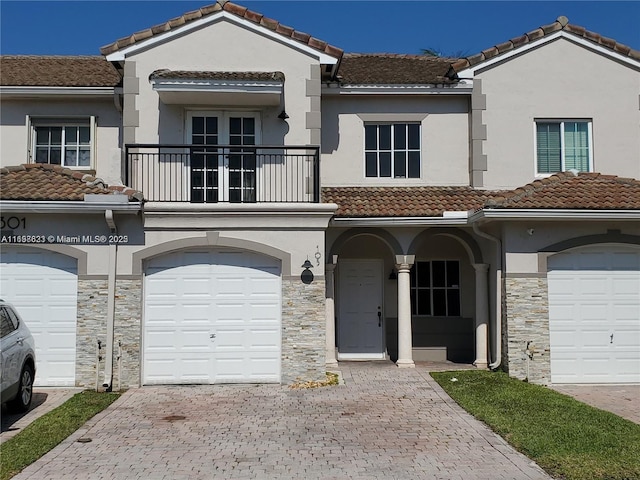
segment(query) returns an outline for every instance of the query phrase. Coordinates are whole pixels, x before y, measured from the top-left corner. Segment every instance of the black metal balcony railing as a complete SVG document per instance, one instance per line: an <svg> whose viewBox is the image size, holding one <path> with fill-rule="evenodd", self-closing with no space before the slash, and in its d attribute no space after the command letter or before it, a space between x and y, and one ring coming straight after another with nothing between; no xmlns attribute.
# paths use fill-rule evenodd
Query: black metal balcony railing
<svg viewBox="0 0 640 480"><path fill-rule="evenodd" d="M233 203L284 202L305 203L320 203L319 176L319 146L275 146L203 145L180 145L132 144L125 147L126 173L125 184L142 192L147 201L206 203L228 202Z"/></svg>

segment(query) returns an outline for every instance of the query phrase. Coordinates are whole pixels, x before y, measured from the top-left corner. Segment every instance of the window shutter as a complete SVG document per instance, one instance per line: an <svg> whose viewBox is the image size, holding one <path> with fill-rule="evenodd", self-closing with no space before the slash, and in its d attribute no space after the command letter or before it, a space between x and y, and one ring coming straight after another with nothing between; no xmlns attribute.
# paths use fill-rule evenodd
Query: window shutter
<svg viewBox="0 0 640 480"><path fill-rule="evenodd" d="M553 173L561 171L561 155L560 132L560 123L545 123L539 122L537 126L536 134L537 138L537 163L538 173Z"/></svg>

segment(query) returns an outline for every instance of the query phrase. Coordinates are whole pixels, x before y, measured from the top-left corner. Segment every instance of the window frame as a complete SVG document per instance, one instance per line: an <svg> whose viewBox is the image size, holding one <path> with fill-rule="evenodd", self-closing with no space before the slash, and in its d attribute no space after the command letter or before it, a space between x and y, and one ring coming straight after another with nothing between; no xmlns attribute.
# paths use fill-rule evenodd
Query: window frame
<svg viewBox="0 0 640 480"><path fill-rule="evenodd" d="M457 259L432 259L415 261L412 267L410 277L411 305L411 312L412 316L436 317L458 318L462 318L461 269L461 262ZM418 300L418 290L429 290L429 314L418 313L416 307ZM445 302L445 315L434 315L434 290L440 290L445 292L444 298ZM419 277L418 271L421 264L429 264L429 286L421 286L416 283ZM434 280L434 271L433 262L444 262L444 267L443 271L445 275L443 282L444 286L438 286ZM447 278L448 266L449 263L455 264L457 271L458 283L454 285L448 286ZM457 315L449 314L450 308L449 296L447 293L449 290L458 292L457 299Z"/></svg>
<svg viewBox="0 0 640 480"><path fill-rule="evenodd" d="M594 172L593 159L593 123L592 119L582 118L543 118L535 118L533 124L534 150L534 161L535 175L538 177L547 177L567 170L566 165L565 134L565 123L583 123L587 125L588 155L588 169L586 172ZM558 124L560 128L560 170L556 172L539 172L538 145L538 124Z"/></svg>
<svg viewBox="0 0 640 480"><path fill-rule="evenodd" d="M422 178L423 170L423 145L422 121L419 119L363 119L363 177L367 180L375 179L379 181L414 181ZM390 149L380 149L380 126L390 126ZM389 152L390 158L390 176L380 176L381 165L380 154ZM367 149L367 126L376 126L376 149ZM404 126L406 130L405 142L405 146L396 148L395 126ZM395 174L396 166L395 155L398 153L405 153L404 167L405 173L402 177ZM367 175L367 153L374 153L376 158L376 175ZM417 148L410 148L409 141L409 133L408 129L410 125L416 125L418 130L417 135L418 144ZM410 166L410 153L418 153L418 172L417 176L409 176Z"/></svg>
<svg viewBox="0 0 640 480"><path fill-rule="evenodd" d="M28 148L28 158L26 162L36 164L37 146L37 128L62 128L62 134L60 146L61 152L60 163L56 164L49 161L41 164L46 165L56 165L75 170L95 170L96 156L97 116L27 116L27 124L29 125ZM89 165L65 165L65 148L73 145L68 142L65 142L66 127L89 127ZM76 151L80 151L81 143L75 143Z"/></svg>

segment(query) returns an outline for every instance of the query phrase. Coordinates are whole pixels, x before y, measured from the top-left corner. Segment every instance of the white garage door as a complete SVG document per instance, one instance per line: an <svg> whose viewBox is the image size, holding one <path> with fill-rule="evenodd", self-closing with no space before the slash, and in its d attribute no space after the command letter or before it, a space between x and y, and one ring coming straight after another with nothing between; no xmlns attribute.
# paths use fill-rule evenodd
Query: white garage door
<svg viewBox="0 0 640 480"><path fill-rule="evenodd" d="M586 247L573 252L550 256L548 265L551 377L552 383L617 383L640 382L640 249L620 246Z"/></svg>
<svg viewBox="0 0 640 480"><path fill-rule="evenodd" d="M76 259L57 253L26 247L8 247L2 249L0 262L1 272L0 297L14 305L34 336L36 347L36 375L35 384L41 386L75 386L77 301L77 263Z"/></svg>
<svg viewBox="0 0 640 480"><path fill-rule="evenodd" d="M280 382L281 320L281 286L279 261L262 255L235 250L179 251L151 260L146 268L143 339L144 345L143 384L241 383Z"/></svg>

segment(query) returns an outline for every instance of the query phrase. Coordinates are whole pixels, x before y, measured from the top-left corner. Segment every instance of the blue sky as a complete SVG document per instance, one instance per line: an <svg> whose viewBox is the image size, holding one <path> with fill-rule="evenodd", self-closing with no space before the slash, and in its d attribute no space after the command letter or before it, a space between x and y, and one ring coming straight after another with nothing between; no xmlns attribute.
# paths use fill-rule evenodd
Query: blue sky
<svg viewBox="0 0 640 480"><path fill-rule="evenodd" d="M560 15L566 15L571 22L640 50L640 1L446 1L402 1L394 0L376 1L366 0L248 1L236 0L235 2L350 52L420 53L422 48L433 48L446 55L469 55L553 21ZM148 1L58 1L0 0L0 53L5 54L29 54L66 55L81 54L98 55L100 47L115 40L213 2L214 0Z"/></svg>

